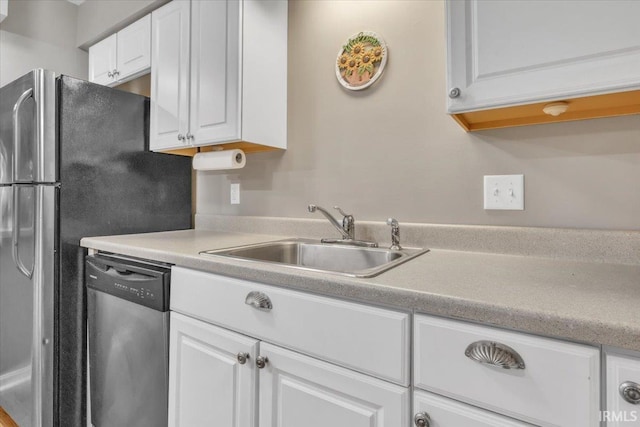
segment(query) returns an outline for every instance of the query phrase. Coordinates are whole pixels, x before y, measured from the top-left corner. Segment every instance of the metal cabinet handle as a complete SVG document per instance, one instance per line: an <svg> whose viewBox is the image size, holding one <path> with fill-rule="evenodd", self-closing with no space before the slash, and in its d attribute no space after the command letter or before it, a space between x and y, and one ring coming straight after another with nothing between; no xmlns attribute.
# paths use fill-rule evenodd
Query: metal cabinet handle
<svg viewBox="0 0 640 427"><path fill-rule="evenodd" d="M250 357L249 353L243 352L239 352L237 355L237 360L239 364L244 365L246 362Z"/></svg>
<svg viewBox="0 0 640 427"><path fill-rule="evenodd" d="M621 384L619 388L619 392L625 401L631 404L638 405L640 404L640 384L630 381L628 381Z"/></svg>
<svg viewBox="0 0 640 427"><path fill-rule="evenodd" d="M258 356L256 360L256 364L259 369L263 369L269 361L268 357Z"/></svg>
<svg viewBox="0 0 640 427"><path fill-rule="evenodd" d="M419 412L415 414L414 419L414 423L416 427L430 427L431 423L431 420L429 415L425 412Z"/></svg>
<svg viewBox="0 0 640 427"><path fill-rule="evenodd" d="M21 130L19 120L21 107L28 98L33 98L33 89L29 88L20 96L14 105L13 112L13 182L18 182L19 178L18 174L19 170L20 160L19 161L20 152Z"/></svg>
<svg viewBox="0 0 640 427"><path fill-rule="evenodd" d="M245 300L245 304L250 305L257 309L268 311L272 309L272 304L270 298L266 294L256 291L252 291L247 295Z"/></svg>
<svg viewBox="0 0 640 427"><path fill-rule="evenodd" d="M489 341L478 341L469 345L465 351L465 355L472 360L481 363L499 367L506 369L525 369L525 364L521 356L512 348L503 344Z"/></svg>
<svg viewBox="0 0 640 427"><path fill-rule="evenodd" d="M121 73L116 69L114 69L112 74L114 78L115 77L117 76Z"/></svg>
<svg viewBox="0 0 640 427"><path fill-rule="evenodd" d="M12 255L15 265L22 274L31 280L34 269L34 265L29 269L25 266L20 257L19 252L20 228L20 200L19 193L21 188L30 187L35 190L34 186L30 185L13 186L13 203L12 234ZM36 195L34 190L34 211L32 215L32 229L35 233L35 201Z"/></svg>
<svg viewBox="0 0 640 427"><path fill-rule="evenodd" d="M449 90L449 97L453 99L459 97L461 93L461 91L459 88L455 87Z"/></svg>
<svg viewBox="0 0 640 427"><path fill-rule="evenodd" d="M181 141L185 140L185 136L181 134L178 134L177 137L177 139Z"/></svg>
<svg viewBox="0 0 640 427"><path fill-rule="evenodd" d="M194 135L189 132L186 135L186 139L194 139Z"/></svg>

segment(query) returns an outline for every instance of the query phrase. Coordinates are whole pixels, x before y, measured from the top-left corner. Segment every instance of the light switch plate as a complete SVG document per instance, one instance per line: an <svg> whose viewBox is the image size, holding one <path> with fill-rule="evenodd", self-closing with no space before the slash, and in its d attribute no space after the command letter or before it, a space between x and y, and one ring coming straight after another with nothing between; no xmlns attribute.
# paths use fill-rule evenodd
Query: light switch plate
<svg viewBox="0 0 640 427"><path fill-rule="evenodd" d="M230 203L233 204L240 204L240 184L238 183L233 183L231 184L230 185Z"/></svg>
<svg viewBox="0 0 640 427"><path fill-rule="evenodd" d="M524 175L493 175L489 176L484 176L484 210L524 210Z"/></svg>

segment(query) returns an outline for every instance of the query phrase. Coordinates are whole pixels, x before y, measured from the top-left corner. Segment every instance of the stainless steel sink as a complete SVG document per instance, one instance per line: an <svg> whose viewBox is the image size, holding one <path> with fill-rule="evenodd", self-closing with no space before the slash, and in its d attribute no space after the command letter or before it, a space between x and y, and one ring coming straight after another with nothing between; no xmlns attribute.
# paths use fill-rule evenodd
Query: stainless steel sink
<svg viewBox="0 0 640 427"><path fill-rule="evenodd" d="M215 250L203 251L199 254L206 255L228 257L237 259L275 264L311 271L329 272L354 277L373 277L400 264L418 256L428 251L428 249L408 248L396 250L321 243L315 240L299 239L286 240Z"/></svg>

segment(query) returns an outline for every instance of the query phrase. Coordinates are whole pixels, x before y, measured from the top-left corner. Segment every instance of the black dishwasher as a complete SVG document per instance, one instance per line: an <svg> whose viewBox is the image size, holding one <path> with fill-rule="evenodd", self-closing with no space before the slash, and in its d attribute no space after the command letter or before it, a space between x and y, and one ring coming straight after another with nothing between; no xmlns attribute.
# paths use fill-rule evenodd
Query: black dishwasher
<svg viewBox="0 0 640 427"><path fill-rule="evenodd" d="M91 422L94 427L161 427L167 425L168 395L169 305L170 270L168 265L105 254L86 256L85 282L87 287L88 311L89 379Z"/></svg>

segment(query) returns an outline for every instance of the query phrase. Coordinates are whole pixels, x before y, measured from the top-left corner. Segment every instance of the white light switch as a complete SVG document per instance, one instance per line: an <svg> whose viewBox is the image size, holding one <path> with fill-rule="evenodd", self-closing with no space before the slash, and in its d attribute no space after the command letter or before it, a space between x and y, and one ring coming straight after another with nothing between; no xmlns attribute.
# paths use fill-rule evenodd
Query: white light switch
<svg viewBox="0 0 640 427"><path fill-rule="evenodd" d="M230 203L233 204L240 204L240 184L238 183L233 183L231 184L230 185Z"/></svg>
<svg viewBox="0 0 640 427"><path fill-rule="evenodd" d="M484 176L484 210L524 210L524 175L494 175L490 176Z"/></svg>

